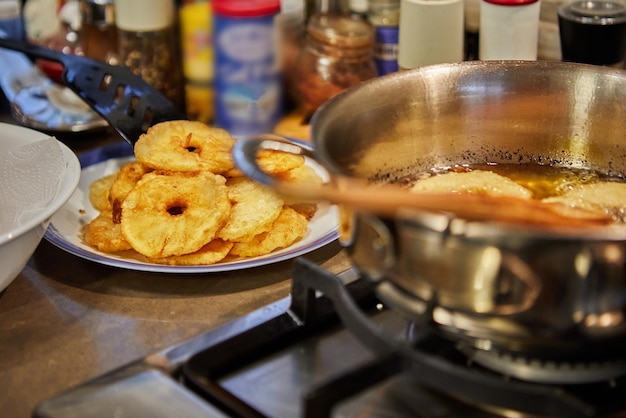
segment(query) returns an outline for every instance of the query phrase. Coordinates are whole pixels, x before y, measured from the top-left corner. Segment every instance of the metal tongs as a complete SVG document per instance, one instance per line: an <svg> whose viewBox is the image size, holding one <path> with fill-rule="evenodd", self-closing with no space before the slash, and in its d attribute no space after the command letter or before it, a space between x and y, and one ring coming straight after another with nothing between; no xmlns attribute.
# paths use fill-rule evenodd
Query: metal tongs
<svg viewBox="0 0 626 418"><path fill-rule="evenodd" d="M134 145L141 134L146 132L149 127L157 123L170 120L186 119L186 115L160 92L126 67L112 65L82 56L68 54L20 41L0 37L0 48L6 48L23 53L32 59L43 59L60 63L63 67L61 78L64 84L82 99L86 104L103 118L129 144Z"/></svg>

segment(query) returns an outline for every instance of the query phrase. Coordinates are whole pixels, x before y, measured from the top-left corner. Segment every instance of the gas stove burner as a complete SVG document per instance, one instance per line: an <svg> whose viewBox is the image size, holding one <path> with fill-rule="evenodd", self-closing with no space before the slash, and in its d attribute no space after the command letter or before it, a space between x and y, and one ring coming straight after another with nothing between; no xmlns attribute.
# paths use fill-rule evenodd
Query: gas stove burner
<svg viewBox="0 0 626 418"><path fill-rule="evenodd" d="M548 360L539 358L517 355L495 351L486 351L462 345L458 348L475 363L504 375L524 381L548 384L583 384L609 381L626 375L626 360L577 362Z"/></svg>

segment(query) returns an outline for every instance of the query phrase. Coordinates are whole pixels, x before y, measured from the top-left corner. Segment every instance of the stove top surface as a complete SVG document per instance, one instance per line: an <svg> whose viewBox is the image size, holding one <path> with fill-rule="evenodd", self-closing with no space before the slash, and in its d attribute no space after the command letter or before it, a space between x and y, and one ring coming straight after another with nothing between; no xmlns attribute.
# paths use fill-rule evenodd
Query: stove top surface
<svg viewBox="0 0 626 418"><path fill-rule="evenodd" d="M524 382L500 375L471 362L455 344L432 335L381 304L367 285L350 269L329 286L330 277L318 288L318 279L301 279L295 272L292 296L185 343L140 360L42 403L34 413L35 417L57 418L129 416L138 417L223 417L228 416L257 417L435 417L560 416L567 417L626 416L625 381L613 380L590 385L549 385ZM343 315L357 308L368 321L364 326ZM318 268L302 259L295 263L308 274ZM344 308L343 303L347 293L355 305Z"/></svg>

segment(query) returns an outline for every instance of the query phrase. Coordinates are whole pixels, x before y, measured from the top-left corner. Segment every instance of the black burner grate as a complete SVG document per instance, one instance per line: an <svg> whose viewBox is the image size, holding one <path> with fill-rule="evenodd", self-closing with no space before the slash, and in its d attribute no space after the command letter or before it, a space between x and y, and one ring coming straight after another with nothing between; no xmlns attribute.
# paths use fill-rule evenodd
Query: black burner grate
<svg viewBox="0 0 626 418"><path fill-rule="evenodd" d="M615 380L606 383L578 385L546 385L509 379L479 366L470 366L467 359L451 342L430 333L427 328L418 326L401 337L389 335L372 319L381 312L380 302L365 280L358 280L348 283L302 257L295 262L291 305L289 310L260 325L213 346L191 357L183 366L181 372L181 380L201 396L235 416L250 417L272 416L243 398L227 390L220 382L228 375L252 365L281 350L285 350L304 339L321 338L330 330L346 327L374 355L359 367L325 379L309 386L300 400L292 400L301 403L300 414L308 418L331 416L333 409L342 402L384 381L402 374L409 374L413 383L418 384L425 390L441 394L474 410L481 409L492 411L518 411L520 415L562 417L620 416L620 411L626 411L626 402L622 395L626 382Z"/></svg>

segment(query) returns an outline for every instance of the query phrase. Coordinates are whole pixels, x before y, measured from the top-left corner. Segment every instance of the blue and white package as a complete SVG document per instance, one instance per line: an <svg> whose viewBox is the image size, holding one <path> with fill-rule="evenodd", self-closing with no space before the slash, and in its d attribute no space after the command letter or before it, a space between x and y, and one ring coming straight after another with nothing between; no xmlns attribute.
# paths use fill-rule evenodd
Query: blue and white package
<svg viewBox="0 0 626 418"><path fill-rule="evenodd" d="M282 89L281 76L276 51L276 43L273 20L275 15L256 17L237 18L215 15L214 20L215 77L215 125L228 131L235 137L247 136L271 132L282 114Z"/></svg>

